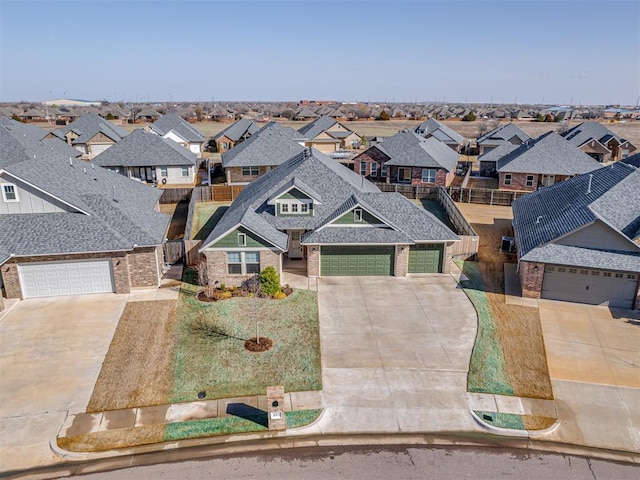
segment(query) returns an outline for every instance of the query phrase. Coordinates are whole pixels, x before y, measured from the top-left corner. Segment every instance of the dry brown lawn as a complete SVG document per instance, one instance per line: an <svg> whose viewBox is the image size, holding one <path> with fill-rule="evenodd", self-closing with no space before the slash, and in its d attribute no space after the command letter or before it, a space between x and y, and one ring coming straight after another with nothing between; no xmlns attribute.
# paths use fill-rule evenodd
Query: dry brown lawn
<svg viewBox="0 0 640 480"><path fill-rule="evenodd" d="M87 408L87 413L129 408L133 405L157 405L169 403L173 367L172 358L177 302L172 300L158 301L128 302L120 320Z"/></svg>
<svg viewBox="0 0 640 480"><path fill-rule="evenodd" d="M538 309L506 304L504 294L504 262L515 262L514 258L499 252L501 238L505 235L512 236L512 211L510 207L457 203L458 207L480 237L478 257L478 269L482 277L488 301L495 321L503 351L508 375L516 396L551 399L553 395L548 369L540 319Z"/></svg>
<svg viewBox="0 0 640 480"><path fill-rule="evenodd" d="M167 238L171 240L174 239L182 239L184 236L186 226L186 222L188 214L188 202L182 202L175 204L160 204L160 211L172 216L167 234Z"/></svg>

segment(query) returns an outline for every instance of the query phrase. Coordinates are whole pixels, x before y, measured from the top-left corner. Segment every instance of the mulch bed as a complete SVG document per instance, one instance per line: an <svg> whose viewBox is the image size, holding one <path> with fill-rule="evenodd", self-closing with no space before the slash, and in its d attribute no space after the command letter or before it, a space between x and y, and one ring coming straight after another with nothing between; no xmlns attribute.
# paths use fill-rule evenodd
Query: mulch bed
<svg viewBox="0 0 640 480"><path fill-rule="evenodd" d="M271 349L273 345L273 341L269 338L263 337L260 338L258 344L258 339L255 337L245 341L244 344L245 349L252 352L262 352L267 351Z"/></svg>

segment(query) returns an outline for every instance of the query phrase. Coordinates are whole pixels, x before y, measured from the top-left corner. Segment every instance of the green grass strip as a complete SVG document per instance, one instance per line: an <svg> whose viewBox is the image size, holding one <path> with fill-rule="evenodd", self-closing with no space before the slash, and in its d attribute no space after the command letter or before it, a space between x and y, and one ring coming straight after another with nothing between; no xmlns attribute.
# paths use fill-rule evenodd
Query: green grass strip
<svg viewBox="0 0 640 480"><path fill-rule="evenodd" d="M173 423L167 424L163 441L172 441L221 435L256 432L267 431L267 415L265 411L264 414L257 415L244 418L234 416L219 418L214 418ZM322 410L318 409L300 411L286 412L287 428L294 428L306 425L312 422L318 417Z"/></svg>
<svg viewBox="0 0 640 480"><path fill-rule="evenodd" d="M469 279L461 282L461 286L475 307L478 317L478 330L471 358L468 379L467 389L471 392L510 395L515 393L508 377L504 355L500 343L499 336L484 288L481 275L478 270L476 262L455 262Z"/></svg>
<svg viewBox="0 0 640 480"><path fill-rule="evenodd" d="M522 416L515 414L501 413L482 411L474 411L479 418L485 422L493 426L502 428L520 430L524 430L524 426Z"/></svg>

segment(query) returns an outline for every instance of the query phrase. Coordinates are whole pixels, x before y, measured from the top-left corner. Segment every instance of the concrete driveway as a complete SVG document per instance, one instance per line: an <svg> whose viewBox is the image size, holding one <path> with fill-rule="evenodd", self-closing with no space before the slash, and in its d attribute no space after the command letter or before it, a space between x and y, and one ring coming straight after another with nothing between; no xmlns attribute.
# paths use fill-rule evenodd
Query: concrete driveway
<svg viewBox="0 0 640 480"><path fill-rule="evenodd" d="M119 319L129 295L101 294L26 300L18 303L0 322L0 444L0 471L51 464L61 460L49 449L49 442L58 432L68 412L77 413L85 410Z"/></svg>
<svg viewBox="0 0 640 480"><path fill-rule="evenodd" d="M323 385L325 413L317 426L325 433L338 432L415 432L451 430L476 430L477 426L470 417L466 389L467 372L477 326L475 309L450 275L426 275L405 278L385 277L343 277L321 278L318 285L323 372Z"/></svg>
<svg viewBox="0 0 640 480"><path fill-rule="evenodd" d="M572 443L639 452L640 448L640 328L637 312L610 309L606 307L545 300L538 300L538 304L543 331L548 364L561 425L552 435L558 440Z"/></svg>

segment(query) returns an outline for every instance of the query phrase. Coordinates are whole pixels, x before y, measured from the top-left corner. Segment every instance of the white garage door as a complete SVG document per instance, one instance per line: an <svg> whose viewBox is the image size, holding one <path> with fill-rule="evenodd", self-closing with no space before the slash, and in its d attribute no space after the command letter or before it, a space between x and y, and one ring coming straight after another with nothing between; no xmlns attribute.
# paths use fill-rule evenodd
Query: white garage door
<svg viewBox="0 0 640 480"><path fill-rule="evenodd" d="M636 293L638 286L638 275L631 272L619 272L589 269L571 268L558 265L546 265L542 290L542 298L598 305L605 305L622 308L633 308Z"/></svg>
<svg viewBox="0 0 640 480"><path fill-rule="evenodd" d="M72 262L57 262L18 264L24 296L26 298L80 294L102 293L114 291L111 268L111 262L107 260L87 260Z"/></svg>

